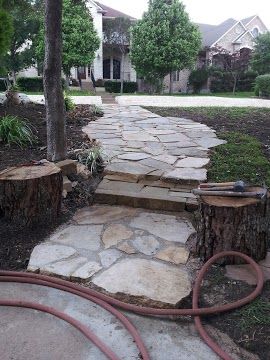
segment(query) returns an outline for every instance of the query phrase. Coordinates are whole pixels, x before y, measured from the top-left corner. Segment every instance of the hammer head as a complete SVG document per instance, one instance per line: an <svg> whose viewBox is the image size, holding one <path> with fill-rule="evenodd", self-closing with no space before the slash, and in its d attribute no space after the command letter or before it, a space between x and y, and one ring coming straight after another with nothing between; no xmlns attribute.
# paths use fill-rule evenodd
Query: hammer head
<svg viewBox="0 0 270 360"><path fill-rule="evenodd" d="M236 181L233 187L233 191L236 192L244 192L246 188L246 184L241 180L240 181Z"/></svg>

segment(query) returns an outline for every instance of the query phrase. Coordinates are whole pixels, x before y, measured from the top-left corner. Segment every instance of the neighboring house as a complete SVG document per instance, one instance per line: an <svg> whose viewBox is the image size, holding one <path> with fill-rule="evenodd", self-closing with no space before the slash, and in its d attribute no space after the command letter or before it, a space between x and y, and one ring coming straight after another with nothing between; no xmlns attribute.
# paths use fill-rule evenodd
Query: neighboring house
<svg viewBox="0 0 270 360"><path fill-rule="evenodd" d="M71 76L76 79L80 76L83 82L91 82L91 69L96 80L102 79L107 80L120 80L121 58L121 53L115 49L112 50L110 47L103 43L103 24L109 19L113 19L117 17L124 17L128 18L132 21L136 21L136 19L117 10L113 9L98 2L90 0L88 0L87 5L92 15L94 24L99 37L100 37L101 41L100 47L96 53L96 55L93 64L87 64L77 69L73 68L71 71ZM127 46L127 51L124 58L123 72L125 81L137 81L136 72L132 66L129 54L130 49ZM36 68L33 67L20 72L19 76L25 76L29 77L38 75Z"/></svg>
<svg viewBox="0 0 270 360"><path fill-rule="evenodd" d="M230 18L218 25L201 24L197 24L202 35L202 43L203 47L198 56L197 67L200 68L215 63L214 49L217 47L221 47L232 53L238 51L244 51L247 49L252 50L254 47L256 37L260 34L267 32L267 28L259 16L255 15L238 21L232 18ZM187 88L190 71L186 70L174 72L174 78L173 88L174 92L186 92ZM165 92L169 87L169 77L165 77Z"/></svg>
<svg viewBox="0 0 270 360"><path fill-rule="evenodd" d="M215 63L215 58L213 54L213 49L218 46L224 48L229 52L242 51L246 49L253 50L255 39L259 34L267 32L267 28L259 16L255 15L238 21L232 18L226 20L219 25L197 24L202 35L202 49L198 55L197 67L201 67ZM105 22L109 19L113 19L119 17L126 17L135 22L136 19L119 11L104 5L96 1L88 0L87 5L92 15L95 27L101 40L101 44L96 54L93 64L89 64L78 69L72 69L71 74L73 78L78 79L78 71L83 82L91 82L91 70L93 73L95 80L101 79L106 80L120 80L121 58L121 54L117 49L113 49L105 44L103 40L103 27ZM188 88L188 79L190 74L190 70L186 70L173 72L173 92L186 92ZM129 55L130 47L128 47L124 58L124 81L137 81L136 72L132 66ZM35 68L31 68L21 72L19 76L38 76L37 72ZM169 91L169 76L166 76L164 82L165 93ZM147 86L145 86L143 81L139 80L139 91L147 90Z"/></svg>

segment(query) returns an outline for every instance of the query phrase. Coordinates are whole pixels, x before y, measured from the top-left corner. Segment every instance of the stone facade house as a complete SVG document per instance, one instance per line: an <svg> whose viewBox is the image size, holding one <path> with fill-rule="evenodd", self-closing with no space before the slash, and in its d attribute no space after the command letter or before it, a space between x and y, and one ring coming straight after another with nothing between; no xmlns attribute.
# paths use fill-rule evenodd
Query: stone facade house
<svg viewBox="0 0 270 360"><path fill-rule="evenodd" d="M232 53L239 51L244 51L247 49L252 50L254 47L256 37L260 34L267 32L268 29L259 16L255 15L238 21L232 18L226 20L218 25L200 24L202 23L197 24L202 36L202 49L198 55L197 67L200 68L207 65L212 65L215 61L214 49L217 47L223 48ZM175 72L173 78L173 88L174 92L187 92L188 80L190 72L189 70ZM165 91L169 89L169 76L165 78Z"/></svg>

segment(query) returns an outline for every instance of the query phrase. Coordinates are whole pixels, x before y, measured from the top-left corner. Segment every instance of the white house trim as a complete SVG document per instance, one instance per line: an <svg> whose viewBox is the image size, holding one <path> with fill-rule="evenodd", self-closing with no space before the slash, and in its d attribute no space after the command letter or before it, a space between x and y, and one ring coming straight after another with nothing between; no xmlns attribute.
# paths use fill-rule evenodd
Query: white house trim
<svg viewBox="0 0 270 360"><path fill-rule="evenodd" d="M209 47L213 47L215 45L226 35L236 26L239 24L243 27L244 31L246 31L246 27L244 25L241 21L236 22L231 28L230 28L217 40Z"/></svg>
<svg viewBox="0 0 270 360"><path fill-rule="evenodd" d="M234 44L239 42L240 41L241 43L241 39L246 35L249 34L252 38L253 40L254 38L254 37L251 31L250 30L246 30L244 33L239 36L234 40L231 42Z"/></svg>
<svg viewBox="0 0 270 360"><path fill-rule="evenodd" d="M254 19L259 18L261 20L258 15L256 15L245 25L248 26Z"/></svg>

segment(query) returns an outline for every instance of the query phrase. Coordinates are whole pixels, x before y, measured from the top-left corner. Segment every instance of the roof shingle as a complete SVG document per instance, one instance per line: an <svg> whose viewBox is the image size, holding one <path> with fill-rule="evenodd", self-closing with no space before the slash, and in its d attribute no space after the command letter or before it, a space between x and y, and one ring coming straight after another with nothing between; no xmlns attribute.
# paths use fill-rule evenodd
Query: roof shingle
<svg viewBox="0 0 270 360"><path fill-rule="evenodd" d="M104 15L102 16L111 18L122 17L129 18L131 20L136 20L135 18L121 12L115 9L111 8L106 5L104 5L99 2L95 1L96 4L104 10Z"/></svg>

